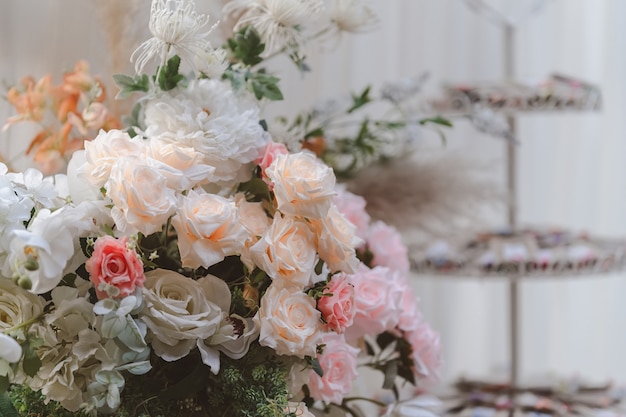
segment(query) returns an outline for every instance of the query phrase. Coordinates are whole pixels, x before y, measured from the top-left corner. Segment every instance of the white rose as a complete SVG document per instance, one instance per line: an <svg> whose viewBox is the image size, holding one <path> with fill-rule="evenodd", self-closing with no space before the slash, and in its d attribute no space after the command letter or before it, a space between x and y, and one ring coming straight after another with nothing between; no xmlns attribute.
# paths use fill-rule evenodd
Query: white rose
<svg viewBox="0 0 626 417"><path fill-rule="evenodd" d="M250 256L253 262L266 272L273 279L275 284L280 286L289 285L297 285L302 289L309 285L311 280L317 258L314 242L315 237L308 224L293 217L284 218L277 214L273 223L260 240L250 248Z"/></svg>
<svg viewBox="0 0 626 417"><path fill-rule="evenodd" d="M174 361L186 356L197 343L212 336L217 330L222 318L222 311L218 305L211 300L210 287L203 285L204 277L197 281L169 270L158 269L147 273L143 291L145 305L139 316L146 324L153 336L152 347L155 353L166 361Z"/></svg>
<svg viewBox="0 0 626 417"><path fill-rule="evenodd" d="M319 219L325 216L329 209L335 193L334 189L336 180L333 170L318 159L311 152L301 152L295 154L279 155L266 170L267 175L274 185L274 191L279 210L286 214L298 215L309 218Z"/></svg>
<svg viewBox="0 0 626 417"><path fill-rule="evenodd" d="M340 271L348 273L354 273L360 261L356 256L355 248L360 246L364 241L356 236L356 227L346 219L346 217L333 205L329 210L327 216L320 220L311 220L317 231L316 235L317 239L317 249L321 259L325 261L331 271L335 272Z"/></svg>
<svg viewBox="0 0 626 417"><path fill-rule="evenodd" d="M306 356L315 356L317 344L321 337L321 314L316 308L315 300L293 285L281 288L271 284L261 299L261 304L258 316L260 324L260 331L259 344L273 348L278 355L293 355L302 358Z"/></svg>
<svg viewBox="0 0 626 417"><path fill-rule="evenodd" d="M5 278L0 278L0 312L0 334L13 327L29 321L30 320L42 316L45 302L40 296L30 293L13 283L13 281Z"/></svg>
<svg viewBox="0 0 626 417"><path fill-rule="evenodd" d="M111 168L119 157L133 155L137 156L141 154L145 145L140 138L132 139L126 132L119 130L113 129L106 132L101 130L96 138L91 141L85 141L85 162L78 170L79 175L83 175L89 182L98 188L103 187L110 175Z"/></svg>
<svg viewBox="0 0 626 417"><path fill-rule="evenodd" d="M156 169L145 164L142 159L134 157L124 157L118 159L111 169L111 175L107 184L107 193L115 205L111 212L112 216L120 230L131 233L138 231L146 235L159 231L168 218L175 212L177 200L174 191L166 186L167 178Z"/></svg>
<svg viewBox="0 0 626 417"><path fill-rule="evenodd" d="M238 254L241 250L248 235L247 230L240 224L237 207L234 202L218 195L206 193L199 193L191 190L188 194L180 199L180 207L177 214L172 218L172 223L178 233L178 245L183 266L197 268L201 266L209 267L221 261L227 256Z"/></svg>

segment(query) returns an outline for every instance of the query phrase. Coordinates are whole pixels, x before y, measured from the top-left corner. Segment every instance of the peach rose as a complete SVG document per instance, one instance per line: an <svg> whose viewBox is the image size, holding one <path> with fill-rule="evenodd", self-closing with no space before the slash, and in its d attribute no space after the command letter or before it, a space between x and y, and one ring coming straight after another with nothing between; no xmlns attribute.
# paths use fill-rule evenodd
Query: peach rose
<svg viewBox="0 0 626 417"><path fill-rule="evenodd" d="M104 186L110 175L112 167L119 157L131 155L137 156L141 154L145 145L140 139L133 139L124 131L114 129L107 132L101 130L94 140L90 141L85 141L84 145L85 149L85 162L79 169L79 174L84 176L91 184L98 188Z"/></svg>
<svg viewBox="0 0 626 417"><path fill-rule="evenodd" d="M356 228L353 224L349 222L335 206L331 206L326 216L320 220L310 220L316 230L317 244L317 248L320 258L325 261L331 271L334 272L341 271L349 273L354 273L359 262L354 249L364 242L355 235Z"/></svg>
<svg viewBox="0 0 626 417"><path fill-rule="evenodd" d="M352 388L352 383L358 374L357 369L357 356L360 350L347 343L343 335L339 335L335 333L326 333L322 338L322 343L325 344L323 353L317 356L320 365L323 371L323 375L321 378L317 373L311 372L308 385L311 395L314 399L329 403L341 404L343 398L349 394Z"/></svg>
<svg viewBox="0 0 626 417"><path fill-rule="evenodd" d="M347 327L351 326L353 322L355 312L354 297L355 291L354 287L350 282L350 278L345 274L341 273L333 276L324 291L333 294L329 296L324 296L319 299L317 305L318 310L322 313L322 317L330 329L339 333L343 333Z"/></svg>
<svg viewBox="0 0 626 417"><path fill-rule="evenodd" d="M128 237L117 239L111 236L102 236L96 240L92 254L85 264L86 269L95 288L98 299L126 297L134 292L136 287L143 287L145 277L142 263L134 250L128 248Z"/></svg>
<svg viewBox="0 0 626 417"><path fill-rule="evenodd" d="M258 318L260 325L260 331L259 344L274 349L278 355L293 355L302 358L316 355L316 348L321 336L321 328L320 313L315 307L315 300L306 294L298 287L290 286L281 288L272 284L267 290L262 298Z"/></svg>
<svg viewBox="0 0 626 417"><path fill-rule="evenodd" d="M268 177L274 185L274 191L279 211L285 214L297 215L309 218L320 219L326 215L333 199L336 180L333 169L317 159L315 155L309 152L301 152L296 154L278 155L271 165L265 171Z"/></svg>
<svg viewBox="0 0 626 417"><path fill-rule="evenodd" d="M111 198L115 206L110 213L121 231L131 233L138 231L146 235L159 231L176 209L177 200L174 191L166 186L167 178L156 169L145 164L143 159L135 157L124 157L117 160L111 170L111 175L108 181L107 195Z"/></svg>
<svg viewBox="0 0 626 417"><path fill-rule="evenodd" d="M237 207L234 202L218 195L198 192L191 190L188 194L180 199L180 207L177 214L172 218L172 223L178 234L178 243L183 267L197 268L201 266L209 267L221 261L227 256L238 254L241 250L248 234L244 227L240 224Z"/></svg>
<svg viewBox="0 0 626 417"><path fill-rule="evenodd" d="M282 217L277 213L271 226L259 241L250 248L250 256L252 261L269 275L277 286L296 285L302 289L310 284L317 258L314 243L314 235L309 228L309 224L292 217Z"/></svg>

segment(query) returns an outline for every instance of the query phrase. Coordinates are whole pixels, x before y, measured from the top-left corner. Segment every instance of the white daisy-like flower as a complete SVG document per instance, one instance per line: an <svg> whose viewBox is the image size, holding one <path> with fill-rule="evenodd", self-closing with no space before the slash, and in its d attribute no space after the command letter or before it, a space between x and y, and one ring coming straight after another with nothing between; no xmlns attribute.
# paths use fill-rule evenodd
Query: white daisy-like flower
<svg viewBox="0 0 626 417"><path fill-rule="evenodd" d="M322 14L325 8L323 0L236 0L227 4L224 9L224 14L237 18L234 30L238 31L247 26L252 26L257 30L266 46L264 54L266 56L293 45L303 43L302 27L306 24L311 22Z"/></svg>
<svg viewBox="0 0 626 417"><path fill-rule="evenodd" d="M138 47L131 56L131 62L135 61L135 69L137 73L141 73L146 64L153 58L157 57L161 68L174 53L179 56L183 62L187 62L196 74L203 69L197 65L202 62L212 62L213 50L207 37L216 25L205 31L201 31L208 25L209 15L198 15L195 10L195 3L191 0L152 0L149 29L153 36Z"/></svg>
<svg viewBox="0 0 626 417"><path fill-rule="evenodd" d="M368 30L374 27L378 20L375 14L366 4L359 0L334 0L330 10L330 17L332 21L336 26L339 31L346 32L356 33Z"/></svg>

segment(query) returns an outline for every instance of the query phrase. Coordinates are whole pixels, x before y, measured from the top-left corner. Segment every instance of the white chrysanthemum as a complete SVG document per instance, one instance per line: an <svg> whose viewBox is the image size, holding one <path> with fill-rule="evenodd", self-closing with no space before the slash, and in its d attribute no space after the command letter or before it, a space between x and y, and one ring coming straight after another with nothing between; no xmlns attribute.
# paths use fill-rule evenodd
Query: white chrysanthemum
<svg viewBox="0 0 626 417"><path fill-rule="evenodd" d="M364 31L372 28L377 21L377 17L369 7L360 0L333 0L333 4L330 10L330 16L332 21L336 26L339 31L355 33Z"/></svg>
<svg viewBox="0 0 626 417"><path fill-rule="evenodd" d="M176 89L146 103L145 111L146 137L193 148L203 155L203 163L216 168L213 176L216 182L223 186L229 186L250 178L251 170L244 167L260 156L269 137L259 123L259 110L255 102L234 93L229 84L215 80L201 79L193 82L185 89Z"/></svg>
<svg viewBox="0 0 626 417"><path fill-rule="evenodd" d="M137 73L141 73L146 64L154 57L158 58L160 67L164 65L171 56L178 55L182 61L187 62L196 73L201 72L205 64L213 64L216 59L220 61L219 57L211 58L214 52L208 40L208 36L214 27L202 32L209 22L209 16L196 14L195 5L192 0L152 0L149 27L153 37L141 44L132 54L131 61L135 61L135 69Z"/></svg>
<svg viewBox="0 0 626 417"><path fill-rule="evenodd" d="M266 46L264 55L268 55L295 44L300 44L303 40L301 34L302 27L320 15L324 9L324 2L320 0L236 0L224 6L224 14L232 16L238 19L233 30L238 31L247 26L252 26L257 30Z"/></svg>

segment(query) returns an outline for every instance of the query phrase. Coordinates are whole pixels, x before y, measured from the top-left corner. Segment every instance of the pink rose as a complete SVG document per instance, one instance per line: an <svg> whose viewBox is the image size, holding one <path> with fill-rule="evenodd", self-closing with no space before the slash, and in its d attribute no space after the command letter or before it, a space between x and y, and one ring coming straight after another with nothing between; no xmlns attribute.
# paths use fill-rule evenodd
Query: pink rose
<svg viewBox="0 0 626 417"><path fill-rule="evenodd" d="M403 287L397 284L401 281L400 273L385 267L378 266L371 269L362 264L355 275L351 275L351 281L355 288L354 304L356 309L353 325L346 330L346 334L349 339L359 338L365 335L376 335L386 331L392 330L398 325L402 310Z"/></svg>
<svg viewBox="0 0 626 417"><path fill-rule="evenodd" d="M366 204L366 200L362 197L344 190L346 188L338 186L335 190L339 193L332 199L338 209L346 218L349 221L356 226L356 235L364 240L367 236L370 221L370 215L365 211Z"/></svg>
<svg viewBox="0 0 626 417"><path fill-rule="evenodd" d="M370 227L369 234L367 240L367 246L373 255L372 266L385 266L404 273L408 273L410 268L408 257L408 252L407 248L403 243L400 235L397 230L381 221L376 221Z"/></svg>
<svg viewBox="0 0 626 417"><path fill-rule="evenodd" d="M135 251L128 248L128 237L119 239L109 236L102 236L96 240L93 253L85 265L86 269L95 288L98 299L125 297L133 293L137 286L143 287L145 277L142 263Z"/></svg>
<svg viewBox="0 0 626 417"><path fill-rule="evenodd" d="M327 333L323 336L322 341L325 345L323 353L317 356L320 365L323 371L323 375L321 378L317 373L312 372L309 380L308 387L313 398L328 403L333 403L340 404L345 396L349 394L352 388L352 382L357 376L357 356L360 350L347 343L343 335L339 335L335 333Z"/></svg>
<svg viewBox="0 0 626 417"><path fill-rule="evenodd" d="M285 155L289 154L289 152L285 145L281 143L269 142L267 143L267 144L263 152L263 155L258 159L254 161L261 169L263 177L266 177L265 171L272 163L278 155Z"/></svg>
<svg viewBox="0 0 626 417"><path fill-rule="evenodd" d="M442 355L439 335L432 329L428 323L422 322L416 330L405 334L405 338L410 344L412 349L413 367L413 371L416 377L427 383L436 383L439 377L439 370L442 364Z"/></svg>
<svg viewBox="0 0 626 417"><path fill-rule="evenodd" d="M352 325L355 312L354 297L355 291L354 287L350 282L350 278L344 273L333 275L325 291L333 294L329 296L324 296L319 299L317 305L318 310L322 313L322 317L330 329L339 333L343 333L347 327Z"/></svg>

